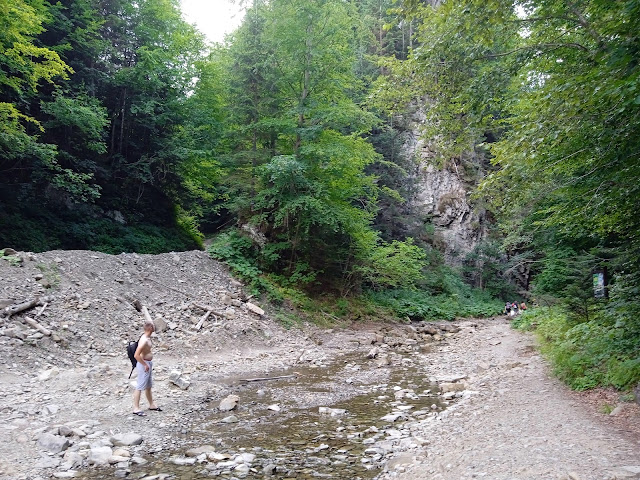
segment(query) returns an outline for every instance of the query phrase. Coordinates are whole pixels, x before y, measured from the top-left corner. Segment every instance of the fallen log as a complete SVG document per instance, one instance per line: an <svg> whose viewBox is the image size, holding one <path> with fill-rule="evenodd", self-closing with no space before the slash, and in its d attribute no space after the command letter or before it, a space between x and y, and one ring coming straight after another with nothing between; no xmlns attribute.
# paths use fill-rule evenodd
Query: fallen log
<svg viewBox="0 0 640 480"><path fill-rule="evenodd" d="M198 323L195 328L197 329L195 330L200 330L204 323L206 319L210 316L212 312L211 310L207 310L207 312L203 315Z"/></svg>
<svg viewBox="0 0 640 480"><path fill-rule="evenodd" d="M52 332L33 319L29 317L24 317L24 321L29 325L42 333L47 336L51 336Z"/></svg>
<svg viewBox="0 0 640 480"><path fill-rule="evenodd" d="M224 317L224 312L221 312L214 309L214 307L209 306L193 302L192 305L203 310L208 311L219 317Z"/></svg>
<svg viewBox="0 0 640 480"><path fill-rule="evenodd" d="M144 315L146 320L149 322L153 323L153 321L150 315L146 306L142 306L142 312Z"/></svg>
<svg viewBox="0 0 640 480"><path fill-rule="evenodd" d="M298 374L295 374L291 375L287 375L271 377L254 378L248 379L240 379L241 382L252 382L265 381L281 379L290 378L294 378L298 376Z"/></svg>
<svg viewBox="0 0 640 480"><path fill-rule="evenodd" d="M39 297L19 304L15 304L4 308L3 313L5 315L10 316L23 311L28 310L38 305L40 301Z"/></svg>

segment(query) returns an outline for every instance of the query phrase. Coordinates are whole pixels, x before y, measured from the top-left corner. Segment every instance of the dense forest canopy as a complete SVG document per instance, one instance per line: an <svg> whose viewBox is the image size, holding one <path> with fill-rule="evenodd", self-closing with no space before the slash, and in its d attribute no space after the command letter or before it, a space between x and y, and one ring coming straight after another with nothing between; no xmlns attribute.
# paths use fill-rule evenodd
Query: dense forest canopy
<svg viewBox="0 0 640 480"><path fill-rule="evenodd" d="M250 0L241 26L221 45L208 46L203 35L183 19L178 0L59 0L0 0L0 244L35 251L59 248L83 248L115 253L126 251L157 252L198 247L205 235L216 234L211 251L257 288L277 300L296 292L365 298L404 317L415 319L496 314L491 296L513 299L515 295L556 308L546 313L552 349L561 360L559 369L577 388L609 383L622 388L640 379L640 300L640 215L639 59L640 1L634 0L459 0ZM421 118L421 135L435 153L431 160L437 168L461 170L477 208L491 212L492 230L458 268L448 266L432 237L428 220L418 227L406 202L412 187L408 173L420 160L406 155L401 134L415 117ZM593 271L606 271L610 285L605 298L593 298Z"/></svg>

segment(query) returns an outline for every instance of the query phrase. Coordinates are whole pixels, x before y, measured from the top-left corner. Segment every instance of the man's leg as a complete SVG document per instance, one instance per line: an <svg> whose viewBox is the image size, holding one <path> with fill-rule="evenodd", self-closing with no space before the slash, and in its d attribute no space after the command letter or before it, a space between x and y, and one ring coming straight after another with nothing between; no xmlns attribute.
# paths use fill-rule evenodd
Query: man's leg
<svg viewBox="0 0 640 480"><path fill-rule="evenodd" d="M145 395L147 400L149 404L149 408L154 409L158 408L157 407L153 401L151 388L147 388L149 389L145 389Z"/></svg>
<svg viewBox="0 0 640 480"><path fill-rule="evenodd" d="M134 410L133 408L134 413L137 412L141 411L139 404L140 402L141 395L141 391L137 389L134 392L133 398Z"/></svg>

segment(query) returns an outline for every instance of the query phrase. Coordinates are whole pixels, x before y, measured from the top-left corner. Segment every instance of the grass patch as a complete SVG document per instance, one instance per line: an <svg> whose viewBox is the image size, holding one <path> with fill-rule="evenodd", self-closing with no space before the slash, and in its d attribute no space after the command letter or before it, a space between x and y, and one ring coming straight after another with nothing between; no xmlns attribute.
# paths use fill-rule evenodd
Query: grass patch
<svg viewBox="0 0 640 480"><path fill-rule="evenodd" d="M53 263L49 264L40 263L35 266L43 273L43 285L45 285L45 288L58 288L60 284L61 278L59 267L57 263Z"/></svg>
<svg viewBox="0 0 640 480"><path fill-rule="evenodd" d="M422 321L453 320L457 318L475 318L492 316L500 314L502 309L501 302L493 299L483 292L469 289L464 292L458 293L443 293L434 295L428 291L401 289L367 293L368 298L373 304L390 309L395 316L413 321Z"/></svg>

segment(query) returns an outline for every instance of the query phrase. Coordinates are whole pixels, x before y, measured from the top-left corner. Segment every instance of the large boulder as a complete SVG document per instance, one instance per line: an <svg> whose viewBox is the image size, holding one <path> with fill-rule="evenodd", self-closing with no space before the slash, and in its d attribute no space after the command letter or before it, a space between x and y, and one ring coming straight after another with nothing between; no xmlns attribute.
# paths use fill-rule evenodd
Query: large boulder
<svg viewBox="0 0 640 480"><path fill-rule="evenodd" d="M60 436L49 433L42 433L38 438L38 445L44 449L52 453L59 453L66 450L70 444L68 439Z"/></svg>

